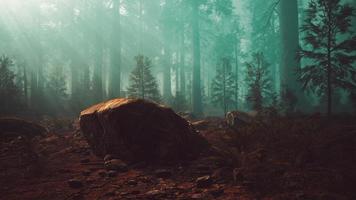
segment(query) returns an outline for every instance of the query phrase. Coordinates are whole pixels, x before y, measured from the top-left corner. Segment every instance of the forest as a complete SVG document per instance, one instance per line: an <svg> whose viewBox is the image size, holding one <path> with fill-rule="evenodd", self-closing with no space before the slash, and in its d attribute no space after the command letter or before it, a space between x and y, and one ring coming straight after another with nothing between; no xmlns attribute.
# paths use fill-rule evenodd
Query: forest
<svg viewBox="0 0 356 200"><path fill-rule="evenodd" d="M93 199L145 199L262 200L356 200L356 0L0 0L0 199L80 200Z"/></svg>
<svg viewBox="0 0 356 200"><path fill-rule="evenodd" d="M271 107L277 108L284 113L351 113L355 102L355 22L354 1L332 1L331 5L323 5L323 1L293 0L265 1L225 0L161 0L143 1L106 0L102 1L32 0L26 2L15 0L2 0L0 10L1 98L1 113L17 113L31 115L75 115L85 107L105 100L120 97L135 97L148 99L171 106L178 112L188 112L203 116L221 116L232 110L248 111Z"/></svg>

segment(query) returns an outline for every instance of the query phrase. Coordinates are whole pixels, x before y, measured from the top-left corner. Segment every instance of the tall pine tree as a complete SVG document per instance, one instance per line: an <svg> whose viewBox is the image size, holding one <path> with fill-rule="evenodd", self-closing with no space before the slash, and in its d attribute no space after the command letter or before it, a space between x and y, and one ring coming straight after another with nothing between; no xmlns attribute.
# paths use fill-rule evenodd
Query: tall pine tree
<svg viewBox="0 0 356 200"><path fill-rule="evenodd" d="M232 71L232 67L229 58L223 58L220 65L218 65L217 69L217 73L212 83L212 103L215 105L220 106L224 111L224 115L228 112L229 108L234 106L234 99L236 90L235 87L235 77Z"/></svg>
<svg viewBox="0 0 356 200"><path fill-rule="evenodd" d="M16 75L15 74L10 68L14 66L14 62L8 57L4 55L0 57L0 114L9 113L11 113L18 109L21 102L20 95L21 97L21 93L19 89L16 85L15 83L15 79Z"/></svg>
<svg viewBox="0 0 356 200"><path fill-rule="evenodd" d="M151 72L151 66L152 64L150 59L149 58L142 55L139 55L135 57L136 62L136 66L132 72L130 78L130 84L128 89L128 93L129 97L134 98L148 99L156 102L160 102L161 98L159 93L157 81Z"/></svg>
<svg viewBox="0 0 356 200"><path fill-rule="evenodd" d="M271 82L269 68L269 64L266 60L263 53L260 52L253 54L253 61L246 63L247 67L247 77L246 81L248 85L248 94L246 99L251 105L252 109L257 111L261 111L266 103L272 95L271 86Z"/></svg>
<svg viewBox="0 0 356 200"><path fill-rule="evenodd" d="M50 101L47 101L49 105L48 106L49 111L51 111L50 114L55 114L63 112L64 109L65 111L65 100L66 102L68 96L67 91L66 81L66 77L62 66L56 66L50 71L47 86L47 95L48 93L47 99Z"/></svg>
<svg viewBox="0 0 356 200"><path fill-rule="evenodd" d="M320 96L326 96L327 102L327 113L329 117L332 110L332 101L333 91L337 88L344 88L353 91L356 87L356 70L354 66L356 58L356 53L355 49L356 43L356 36L349 36L351 25L351 19L354 14L354 8L347 4L342 5L340 0L314 0L310 2L306 12L304 23L301 30L305 34L303 40L305 44L305 48L299 51L299 57L311 61L301 69L300 80L303 84L304 89L310 89Z"/></svg>

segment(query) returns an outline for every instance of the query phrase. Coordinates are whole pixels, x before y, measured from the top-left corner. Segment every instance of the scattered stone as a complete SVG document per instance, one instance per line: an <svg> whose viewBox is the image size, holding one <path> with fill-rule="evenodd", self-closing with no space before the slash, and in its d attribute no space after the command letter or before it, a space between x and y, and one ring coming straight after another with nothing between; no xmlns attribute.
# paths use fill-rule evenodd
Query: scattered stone
<svg viewBox="0 0 356 200"><path fill-rule="evenodd" d="M83 183L79 180L75 179L72 179L68 180L68 185L72 188L78 189L79 188L83 187Z"/></svg>
<svg viewBox="0 0 356 200"><path fill-rule="evenodd" d="M86 184L90 185L96 182L96 179L92 178L87 178L86 180Z"/></svg>
<svg viewBox="0 0 356 200"><path fill-rule="evenodd" d="M224 189L220 188L215 188L217 189L214 189L209 192L212 196L216 198L224 194Z"/></svg>
<svg viewBox="0 0 356 200"><path fill-rule="evenodd" d="M98 170L98 175L102 177L106 177L107 176L107 172L104 170L100 170L99 172Z"/></svg>
<svg viewBox="0 0 356 200"><path fill-rule="evenodd" d="M117 175L117 171L113 170L109 170L111 171L108 171L107 176L110 177L116 177Z"/></svg>
<svg viewBox="0 0 356 200"><path fill-rule="evenodd" d="M92 172L93 172L97 171L102 169L103 168L96 167L92 167L88 169Z"/></svg>
<svg viewBox="0 0 356 200"><path fill-rule="evenodd" d="M82 159L80 162L80 163L85 164L90 162L90 159L88 158L84 158L86 159Z"/></svg>
<svg viewBox="0 0 356 200"><path fill-rule="evenodd" d="M106 162L113 159L112 155L108 154L106 156L105 154L104 161L105 162Z"/></svg>
<svg viewBox="0 0 356 200"><path fill-rule="evenodd" d="M137 195L141 193L139 190L134 190L130 192L130 194L135 195Z"/></svg>
<svg viewBox="0 0 356 200"><path fill-rule="evenodd" d="M196 179L196 186L199 188L205 188L209 186L213 183L213 181L211 177L212 176L207 175L207 176L200 177Z"/></svg>
<svg viewBox="0 0 356 200"><path fill-rule="evenodd" d="M133 180L129 180L127 183L128 185L133 186L137 185L138 184L137 181Z"/></svg>
<svg viewBox="0 0 356 200"><path fill-rule="evenodd" d="M235 168L233 171L233 177L234 183L242 182L244 180L242 171L244 171L240 168Z"/></svg>
<svg viewBox="0 0 356 200"><path fill-rule="evenodd" d="M89 149L83 152L84 157L85 156L90 156L91 155L91 151Z"/></svg>
<svg viewBox="0 0 356 200"><path fill-rule="evenodd" d="M152 183L152 181L149 177L143 176L144 177L140 177L139 180L140 181L147 184Z"/></svg>
<svg viewBox="0 0 356 200"><path fill-rule="evenodd" d="M161 178L168 178L172 176L172 172L168 170L164 169L159 169L154 172L156 176L156 177Z"/></svg>
<svg viewBox="0 0 356 200"><path fill-rule="evenodd" d="M296 199L306 199L307 197L307 196L304 192L300 191L301 192L297 192L295 195Z"/></svg>
<svg viewBox="0 0 356 200"><path fill-rule="evenodd" d="M200 193L196 194L193 194L191 197L191 199L203 199L204 197L204 195Z"/></svg>
<svg viewBox="0 0 356 200"><path fill-rule="evenodd" d="M116 195L116 192L113 190L111 190L107 192L103 195L109 197L110 196L111 197Z"/></svg>
<svg viewBox="0 0 356 200"><path fill-rule="evenodd" d="M127 168L127 164L122 161L118 159L111 159L113 160L106 161L104 164L105 168L108 170L114 170L120 172L124 172L128 170Z"/></svg>
<svg viewBox="0 0 356 200"><path fill-rule="evenodd" d="M86 170L82 172L82 175L85 176L90 176L91 172L92 171Z"/></svg>
<svg viewBox="0 0 356 200"><path fill-rule="evenodd" d="M73 200L83 200L84 199L82 194L78 193L79 194L74 194L72 198L70 199Z"/></svg>
<svg viewBox="0 0 356 200"><path fill-rule="evenodd" d="M157 196L162 194L162 191L158 190L152 190L147 192L144 194L151 198L157 197Z"/></svg>

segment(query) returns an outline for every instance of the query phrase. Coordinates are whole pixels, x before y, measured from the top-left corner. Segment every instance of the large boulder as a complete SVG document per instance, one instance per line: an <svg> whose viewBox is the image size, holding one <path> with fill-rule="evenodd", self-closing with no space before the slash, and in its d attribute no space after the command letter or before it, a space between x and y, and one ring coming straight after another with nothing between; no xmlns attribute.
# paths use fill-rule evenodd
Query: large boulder
<svg viewBox="0 0 356 200"><path fill-rule="evenodd" d="M171 109L148 101L136 99L123 99L115 99L95 105L81 112L80 119L80 124L81 130L95 154L99 156L103 156L111 154L124 160L131 161L172 161L185 158L196 155L205 147L206 143L194 130L188 121L179 116Z"/></svg>
<svg viewBox="0 0 356 200"><path fill-rule="evenodd" d="M0 118L0 138L11 138L19 136L30 138L37 136L43 136L47 134L48 130L44 127L38 124L32 122L17 118Z"/></svg>

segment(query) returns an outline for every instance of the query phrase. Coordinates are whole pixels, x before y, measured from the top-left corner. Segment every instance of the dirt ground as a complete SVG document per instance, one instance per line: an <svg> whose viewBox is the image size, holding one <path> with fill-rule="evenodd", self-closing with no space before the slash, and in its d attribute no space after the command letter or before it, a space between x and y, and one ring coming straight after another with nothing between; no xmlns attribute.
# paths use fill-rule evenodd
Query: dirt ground
<svg viewBox="0 0 356 200"><path fill-rule="evenodd" d="M104 160L93 155L88 145L78 130L68 130L59 132L54 131L45 137L30 140L20 137L1 141L0 152L0 199L9 200L28 200L113 199L237 199L241 200L260 199L355 199L354 189L356 185L355 164L356 125L351 122L341 124L332 130L341 137L335 137L327 142L316 142L321 146L311 153L302 146L289 148L283 139L276 139L272 145L269 141L250 141L254 137L234 137L240 133L227 127L222 119L206 119L195 123L196 127L212 146L210 150L203 152L198 159L176 163L168 163L154 166L143 163L127 163L127 168L123 170L113 170L104 165ZM310 140L309 146L317 146ZM296 147L299 153L294 156ZM330 152L336 154L326 156ZM297 143L298 139L291 139ZM284 157L290 155L295 158Z"/></svg>

